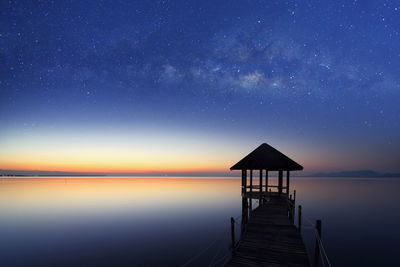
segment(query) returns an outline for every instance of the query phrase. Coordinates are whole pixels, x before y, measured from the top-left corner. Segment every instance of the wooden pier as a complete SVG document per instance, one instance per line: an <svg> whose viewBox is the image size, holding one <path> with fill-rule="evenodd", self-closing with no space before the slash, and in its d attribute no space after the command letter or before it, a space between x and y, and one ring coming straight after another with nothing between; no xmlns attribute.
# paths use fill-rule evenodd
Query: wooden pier
<svg viewBox="0 0 400 267"><path fill-rule="evenodd" d="M231 259L227 262L226 266L306 266L310 266L308 256L300 233L293 223L293 216L294 200L289 200L286 195L280 195L272 193L266 197L263 204L259 206L254 210L250 212L248 221L242 225L242 235L238 244L234 247Z"/></svg>
<svg viewBox="0 0 400 267"><path fill-rule="evenodd" d="M235 239L235 219L231 217L232 237L232 255L225 266L310 266L309 260L299 229L294 224L295 200L295 190L292 198L289 188L290 180L289 171L303 170L303 167L274 148L264 143L257 148L233 166L231 170L242 170L242 184L241 188L242 196L242 217L240 226L241 230L241 236L237 243ZM268 180L268 171L274 171L278 172L278 185L269 185ZM259 173L258 185L253 182L253 170ZM253 201L258 199L259 205L256 209L252 210ZM283 183L283 172L286 172L286 187ZM301 217L299 217L299 224L301 221Z"/></svg>

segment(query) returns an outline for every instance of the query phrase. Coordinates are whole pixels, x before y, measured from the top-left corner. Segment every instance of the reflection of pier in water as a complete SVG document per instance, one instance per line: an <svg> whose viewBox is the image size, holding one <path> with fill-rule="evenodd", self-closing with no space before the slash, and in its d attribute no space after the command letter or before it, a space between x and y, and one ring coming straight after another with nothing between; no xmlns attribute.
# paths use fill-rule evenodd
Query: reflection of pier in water
<svg viewBox="0 0 400 267"><path fill-rule="evenodd" d="M291 195L290 186L290 171L302 170L303 167L272 147L266 144L263 144L232 167L231 170L242 170L242 207L241 236L238 242L235 241L235 230L234 232L235 219L231 218L232 232L232 258L227 262L226 266L310 266L308 256L299 229L294 224L295 202L295 191ZM278 185L268 185L268 171L278 171ZM258 200L259 206L253 210L252 204L254 200ZM253 179L253 174L258 174L258 180ZM301 217L299 216L299 228L301 225ZM284 187L284 171L286 175ZM258 181L258 185L253 183ZM301 206L298 211L301 212Z"/></svg>

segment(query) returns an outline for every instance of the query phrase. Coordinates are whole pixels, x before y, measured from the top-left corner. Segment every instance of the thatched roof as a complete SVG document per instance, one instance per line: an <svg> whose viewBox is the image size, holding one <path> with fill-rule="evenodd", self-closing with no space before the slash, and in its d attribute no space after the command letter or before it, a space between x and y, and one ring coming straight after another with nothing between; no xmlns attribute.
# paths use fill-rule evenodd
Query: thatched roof
<svg viewBox="0 0 400 267"><path fill-rule="evenodd" d="M303 167L288 157L269 145L265 143L261 145L237 163L229 169L234 170L238 170L247 169L260 170L260 169L273 171L284 170L303 170Z"/></svg>

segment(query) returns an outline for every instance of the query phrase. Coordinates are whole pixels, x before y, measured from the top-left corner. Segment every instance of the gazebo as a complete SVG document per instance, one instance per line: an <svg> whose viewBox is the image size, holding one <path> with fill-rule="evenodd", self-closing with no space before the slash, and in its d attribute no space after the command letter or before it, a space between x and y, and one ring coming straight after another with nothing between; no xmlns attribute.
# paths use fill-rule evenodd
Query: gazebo
<svg viewBox="0 0 400 267"><path fill-rule="evenodd" d="M277 188L278 195L286 194L289 199L290 171L303 170L303 167L282 153L266 143L263 143L253 151L230 168L230 170L242 170L242 182L241 184L243 197L247 197L251 198L256 197L262 198L262 196L268 192L268 189ZM268 171L278 171L278 185L276 186L268 185ZM253 185L253 170L259 171L259 185ZM283 186L283 172L286 171L286 187ZM250 184L247 186L247 171L250 171ZM255 188L260 192L253 192ZM264 179L263 175L265 169L265 179ZM263 180L266 180L264 184ZM285 189L286 192L282 191ZM249 189L249 192L246 190Z"/></svg>

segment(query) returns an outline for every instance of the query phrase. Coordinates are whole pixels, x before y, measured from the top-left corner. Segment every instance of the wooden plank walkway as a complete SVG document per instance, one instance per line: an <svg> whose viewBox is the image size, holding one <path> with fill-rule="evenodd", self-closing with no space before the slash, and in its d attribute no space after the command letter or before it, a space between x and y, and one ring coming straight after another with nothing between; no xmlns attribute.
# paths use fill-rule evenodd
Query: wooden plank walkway
<svg viewBox="0 0 400 267"><path fill-rule="evenodd" d="M256 208L251 214L249 221L236 249L234 251L231 258L225 266L310 266L308 257L301 235L287 215L287 201L286 196L271 195L263 205Z"/></svg>

